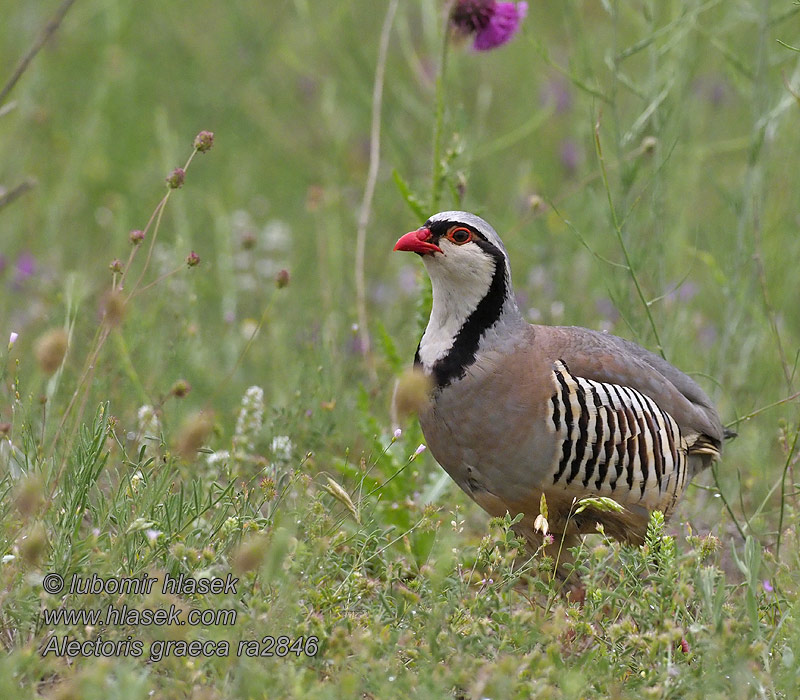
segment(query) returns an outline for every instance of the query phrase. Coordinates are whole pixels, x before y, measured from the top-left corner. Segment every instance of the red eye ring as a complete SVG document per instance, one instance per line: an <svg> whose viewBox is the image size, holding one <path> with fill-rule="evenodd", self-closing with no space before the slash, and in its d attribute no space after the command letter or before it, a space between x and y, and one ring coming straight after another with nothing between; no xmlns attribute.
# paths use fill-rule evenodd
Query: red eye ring
<svg viewBox="0 0 800 700"><path fill-rule="evenodd" d="M471 230L465 227L457 226L448 230L446 238L457 245L462 245L471 241L473 235Z"/></svg>

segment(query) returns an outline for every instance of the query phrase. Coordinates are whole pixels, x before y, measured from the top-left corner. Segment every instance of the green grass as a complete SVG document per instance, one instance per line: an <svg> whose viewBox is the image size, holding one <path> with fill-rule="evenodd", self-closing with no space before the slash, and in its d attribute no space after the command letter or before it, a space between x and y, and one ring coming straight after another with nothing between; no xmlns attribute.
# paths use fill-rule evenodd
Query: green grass
<svg viewBox="0 0 800 700"><path fill-rule="evenodd" d="M438 0L400 3L390 31L382 102L381 158L365 241L366 310L372 351L360 353L355 267L359 208L367 182L372 94L386 3L237 0L232 3L80 0L0 107L0 185L8 190L30 177L37 186L0 210L0 376L0 643L0 689L10 698L444 697L457 698L794 698L800 691L798 463L800 320L798 131L800 11L796 4L756 2L531 3L522 33L505 47L483 54L450 44L445 74L438 73L443 33ZM512 258L517 293L530 320L600 327L638 341L698 378L738 434L715 473L700 477L669 524L654 517L646 546L630 549L592 535L575 555L587 592L582 607L566 600L544 556L525 561L507 521L491 521L448 480L427 452L414 454L423 437L413 420L395 438L388 405L394 381L413 358L425 281L416 261L389 254L396 238L419 224L434 199L484 215L502 235ZM49 571L71 576L239 577L235 594L47 595L42 582ZM236 624L189 626L45 624L44 610L122 606L236 611ZM0 23L0 85L57 8L57 2L12 2ZM81 640L140 640L142 656L72 657L41 653L53 635ZM237 657L238 643L270 636L319 640L315 656ZM230 643L227 655L148 659L153 641ZM182 189L168 190L163 179L192 155L192 139L203 128L215 132L214 148L193 158ZM128 232L145 227L167 192L169 198L136 249ZM125 266L123 291L109 269L115 257ZM288 287L275 284L280 269L290 270Z"/></svg>

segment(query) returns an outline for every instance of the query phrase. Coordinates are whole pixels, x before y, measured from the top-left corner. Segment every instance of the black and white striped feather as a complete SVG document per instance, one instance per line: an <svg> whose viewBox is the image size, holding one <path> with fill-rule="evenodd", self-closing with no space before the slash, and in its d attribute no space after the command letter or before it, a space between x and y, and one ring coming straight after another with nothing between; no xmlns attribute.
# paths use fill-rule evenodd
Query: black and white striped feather
<svg viewBox="0 0 800 700"><path fill-rule="evenodd" d="M563 361L555 361L552 374L553 393L550 399L547 426L558 443L552 469L553 487L573 488L608 496L627 503L640 503L648 508L661 508L670 513L683 491L687 478L690 446L675 420L651 399L634 388L574 376Z"/></svg>

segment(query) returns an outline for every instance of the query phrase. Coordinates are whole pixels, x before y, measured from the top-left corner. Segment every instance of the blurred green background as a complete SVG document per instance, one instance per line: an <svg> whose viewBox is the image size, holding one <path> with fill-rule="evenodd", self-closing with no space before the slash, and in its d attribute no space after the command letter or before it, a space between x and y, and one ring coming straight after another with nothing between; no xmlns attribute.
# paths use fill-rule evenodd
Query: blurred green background
<svg viewBox="0 0 800 700"><path fill-rule="evenodd" d="M269 403L299 416L310 409L315 416L292 424L318 450L317 434L336 450L359 442L348 426L357 384L367 381L377 414L386 416L390 374L379 356L379 383L369 383L354 330L354 233L368 165L370 102L384 4L354 2L133 3L79 0L10 96L13 108L0 118L0 181L6 188L31 175L39 186L2 210L2 327L22 334L17 348L23 389L36 395L43 381L29 355L33 340L44 328L65 323L67 297L79 309L67 372L79 369L93 335L111 258L127 259L129 229L143 228L162 191L164 176L187 158L194 133L204 128L216 132L215 149L195 160L184 188L171 199L155 251L152 277L178 266L191 249L201 255L201 267L173 277L134 300L115 350L103 358L94 398L117 397L113 409L124 420L183 376L196 389L185 406L213 395L216 409L228 423L242 389L252 382L266 386ZM452 48L445 83L444 149L451 151L449 179L464 190L461 207L479 212L501 232L511 254L517 291L532 320L605 328L653 347L656 342L626 270L614 229L594 143L596 122L608 170L611 196L668 360L701 377L728 421L789 395L775 332L779 332L789 373L794 372L800 326L798 303L798 103L786 85L797 84L797 53L777 42L797 43L797 9L788 3L657 2L635 3L533 3L520 35L504 48L481 54L464 45ZM441 33L441 4L426 0L401 4L392 32L384 89L382 157L365 252L371 332L380 321L410 361L419 331L415 318L419 273L415 260L389 254L395 238L420 223L401 199L390 175L395 168L424 201L430 188L434 87ZM778 418L794 411L785 405L747 425L724 466L725 480L738 468L757 500L770 488L781 466L774 435ZM0 31L0 63L6 76L56 7L55 2L7 5ZM276 298L265 327L228 382L248 329L274 294L273 276L283 266L291 270L292 285ZM336 410L320 412L319 401L335 401ZM131 362L113 361L123 351Z"/></svg>

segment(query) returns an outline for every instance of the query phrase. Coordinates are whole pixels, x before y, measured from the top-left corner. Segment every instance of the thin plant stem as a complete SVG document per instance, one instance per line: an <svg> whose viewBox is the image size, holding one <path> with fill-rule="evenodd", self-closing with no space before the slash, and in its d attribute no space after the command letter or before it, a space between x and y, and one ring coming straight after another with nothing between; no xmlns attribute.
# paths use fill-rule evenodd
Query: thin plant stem
<svg viewBox="0 0 800 700"><path fill-rule="evenodd" d="M442 145L444 118L444 107L445 103L444 94L445 76L446 72L450 33L449 28L444 26L439 65L435 86L435 99L436 105L433 144L433 157L430 208L431 213L438 211L443 174L442 155Z"/></svg>
<svg viewBox="0 0 800 700"><path fill-rule="evenodd" d="M146 233L153 221L153 217L155 217L155 222L153 232L145 261L139 276L131 291L130 296L134 294L142 281L149 266L157 236L159 231L164 209L174 189L170 188L157 206L152 215L145 230ZM198 152L195 148L183 167L183 171L187 171L193 159Z"/></svg>
<svg viewBox="0 0 800 700"><path fill-rule="evenodd" d="M786 457L781 479L781 505L779 515L776 549L776 556L779 560L785 514L785 507L787 496L786 487L787 476L791 471L796 450L798 446L798 439L800 436L800 422L799 422L793 438L791 447Z"/></svg>
<svg viewBox="0 0 800 700"><path fill-rule="evenodd" d="M796 399L800 397L800 392L796 392L796 393L774 402L767 405L763 406L748 414L728 423L725 427L730 428L750 419L768 410Z"/></svg>
<svg viewBox="0 0 800 700"><path fill-rule="evenodd" d="M600 139L600 123L599 118L595 125L594 136L596 151L601 170L602 178L608 201L615 232L624 257L627 269L630 275L638 296L643 306L656 342L657 349L662 358L666 358L658 330L650 310L650 305L644 294L624 240L611 193L607 172Z"/></svg>
<svg viewBox="0 0 800 700"><path fill-rule="evenodd" d="M154 280L143 286L139 287L132 291L128 299L130 299L141 294L151 288L157 285L166 279L180 272L184 269L185 265L164 273Z"/></svg>
<svg viewBox="0 0 800 700"><path fill-rule="evenodd" d="M38 182L33 178L28 178L6 192L0 193L0 209L4 208L28 191L34 188Z"/></svg>
<svg viewBox="0 0 800 700"><path fill-rule="evenodd" d="M0 91L0 104L2 104L25 72L37 54L58 29L67 13L76 0L64 0L51 18L46 24L38 36L20 60L8 80Z"/></svg>
<svg viewBox="0 0 800 700"><path fill-rule="evenodd" d="M391 0L382 26L372 97L372 116L370 138L370 152L368 174L358 220L355 262L356 300L361 350L367 359L368 371L373 382L377 381L377 374L371 358L366 302L365 259L366 235L378 173L380 160L381 108L384 81L390 35L399 0Z"/></svg>
<svg viewBox="0 0 800 700"><path fill-rule="evenodd" d="M712 462L711 470L716 490L722 501L743 541L746 539L746 535L733 511L731 506L723 491L719 480L717 466L718 462Z"/></svg>
<svg viewBox="0 0 800 700"><path fill-rule="evenodd" d="M210 411L214 401L225 387L226 387L236 371L241 365L245 357L249 351L256 337L265 323L274 304L275 296L273 295L267 305L265 306L261 316L255 328L239 354L233 366L218 384L218 388L208 399L205 404L203 411Z"/></svg>
<svg viewBox="0 0 800 700"><path fill-rule="evenodd" d="M53 453L77 400L81 396L80 406L67 439L56 477L53 481L53 490L55 490L65 466L88 400L91 383L98 360L112 329L111 325L104 318L98 329L93 346L82 371L80 378L64 412L51 442L50 452ZM136 282L124 301L129 302L136 293L149 265L165 207L173 190L171 187L155 207L145 228L146 233L152 226L153 232L143 268ZM130 252L128 263L120 278L117 288L122 289L130 264L133 260L139 248L138 246ZM182 169L187 171L197 152L195 147Z"/></svg>

